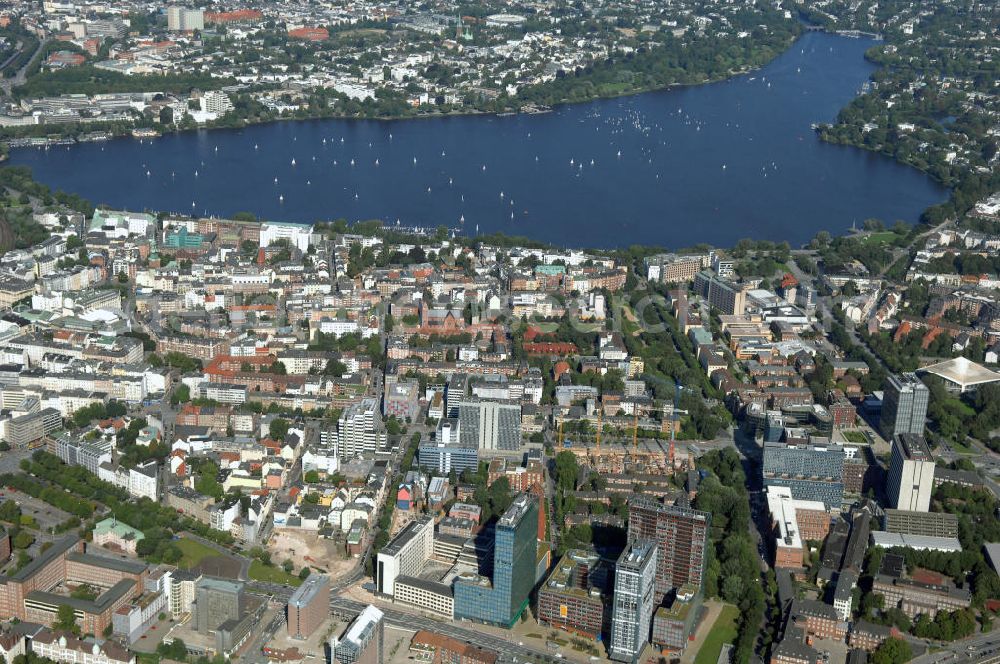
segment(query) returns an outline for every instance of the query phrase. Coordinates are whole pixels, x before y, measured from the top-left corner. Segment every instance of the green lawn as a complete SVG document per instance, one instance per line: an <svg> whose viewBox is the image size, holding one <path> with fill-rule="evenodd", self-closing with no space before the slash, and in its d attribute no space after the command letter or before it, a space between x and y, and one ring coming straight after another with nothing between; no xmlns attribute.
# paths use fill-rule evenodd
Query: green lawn
<svg viewBox="0 0 1000 664"><path fill-rule="evenodd" d="M949 443L952 448L956 453L961 454L967 455L976 454L975 450L964 441L960 442L956 441Z"/></svg>
<svg viewBox="0 0 1000 664"><path fill-rule="evenodd" d="M845 440L849 442L860 444L867 444L868 440L862 432L853 430L847 430L842 432Z"/></svg>
<svg viewBox="0 0 1000 664"><path fill-rule="evenodd" d="M736 622L740 612L736 606L726 604L723 608L711 629L708 636L696 655L694 664L716 664L724 644L731 643L735 640L737 633Z"/></svg>
<svg viewBox="0 0 1000 664"><path fill-rule="evenodd" d="M296 576L285 572L280 567L274 566L266 566L255 558L251 563L248 574L251 579L259 581L295 586L302 585L302 580Z"/></svg>
<svg viewBox="0 0 1000 664"><path fill-rule="evenodd" d="M863 241L866 243L872 244L891 243L896 239L897 235L891 231L882 231L878 232L873 232L866 236Z"/></svg>
<svg viewBox="0 0 1000 664"><path fill-rule="evenodd" d="M187 569L195 566L205 558L220 555L217 551L197 541L181 537L175 543L184 555L178 563L178 567Z"/></svg>

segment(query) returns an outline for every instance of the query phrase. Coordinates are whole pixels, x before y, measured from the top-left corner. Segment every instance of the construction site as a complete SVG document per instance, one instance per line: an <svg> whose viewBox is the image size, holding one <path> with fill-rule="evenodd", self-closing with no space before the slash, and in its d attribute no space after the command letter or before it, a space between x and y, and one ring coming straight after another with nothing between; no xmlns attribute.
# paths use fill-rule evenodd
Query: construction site
<svg viewBox="0 0 1000 664"><path fill-rule="evenodd" d="M677 417L682 411L673 411L669 420L659 421L647 418L618 416L605 418L598 409L593 434L577 434L572 438L565 435L564 429L569 419L557 415L557 449L573 452L581 466L586 466L603 475L657 475L662 476L694 469L693 453L676 454L675 437L680 428ZM658 436L669 435L669 439L664 440Z"/></svg>

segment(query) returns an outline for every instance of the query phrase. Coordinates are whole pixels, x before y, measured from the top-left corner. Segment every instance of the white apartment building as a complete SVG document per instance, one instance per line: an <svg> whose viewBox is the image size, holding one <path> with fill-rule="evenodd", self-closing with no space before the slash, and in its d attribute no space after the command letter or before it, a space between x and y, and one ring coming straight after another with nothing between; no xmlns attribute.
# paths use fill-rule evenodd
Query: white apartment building
<svg viewBox="0 0 1000 664"><path fill-rule="evenodd" d="M373 453L384 446L386 439L386 433L380 413L378 401L374 398L369 397L345 409L338 420L336 442L341 459L348 459L364 453Z"/></svg>
<svg viewBox="0 0 1000 664"><path fill-rule="evenodd" d="M260 246L265 247L269 246L279 239L287 240L291 246L295 247L302 251L306 251L310 245L314 226L303 224L269 222L261 225L260 232Z"/></svg>

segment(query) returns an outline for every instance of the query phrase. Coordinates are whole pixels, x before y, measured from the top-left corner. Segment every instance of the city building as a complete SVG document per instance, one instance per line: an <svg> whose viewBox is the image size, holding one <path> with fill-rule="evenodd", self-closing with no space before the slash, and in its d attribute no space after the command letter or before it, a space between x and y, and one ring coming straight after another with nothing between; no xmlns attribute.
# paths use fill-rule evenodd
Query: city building
<svg viewBox="0 0 1000 664"><path fill-rule="evenodd" d="M223 623L232 619L239 619L245 607L245 596L243 584L219 579L202 577L195 586L194 624L199 633L206 634L216 629Z"/></svg>
<svg viewBox="0 0 1000 664"><path fill-rule="evenodd" d="M963 356L960 356L919 369L921 373L927 373L940 377L949 391L960 394L968 392L973 392L983 385L1000 381L1000 373L994 371L974 362Z"/></svg>
<svg viewBox="0 0 1000 664"><path fill-rule="evenodd" d="M432 664L496 664L498 657L497 653L456 639L432 632L421 630L414 634L410 646L410 651L417 661Z"/></svg>
<svg viewBox="0 0 1000 664"><path fill-rule="evenodd" d="M200 9L192 9L180 6L168 6L166 10L168 30L173 31L187 32L204 29L204 11Z"/></svg>
<svg viewBox="0 0 1000 664"><path fill-rule="evenodd" d="M454 470L457 474L467 469L474 470L478 469L479 455L478 440L472 440L461 442L459 434L460 427L459 422L457 418L442 418L438 423L434 441L421 443L418 448L418 462L421 467L431 469L443 474L447 474Z"/></svg>
<svg viewBox="0 0 1000 664"><path fill-rule="evenodd" d="M405 604L415 606L438 615L445 619L450 620L454 619L454 609L455 605L453 588L449 584L413 576L397 576L393 585L393 603Z"/></svg>
<svg viewBox="0 0 1000 664"><path fill-rule="evenodd" d="M359 402L351 405L343 411L338 421L336 439L337 448L342 459L349 459L362 454L375 452L385 446L386 438L386 431L379 411L377 399L372 398L364 398Z"/></svg>
<svg viewBox="0 0 1000 664"><path fill-rule="evenodd" d="M287 608L287 626L289 635L293 638L306 639L311 635L322 625L329 615L330 585L329 577L325 575L312 573L290 597Z"/></svg>
<svg viewBox="0 0 1000 664"><path fill-rule="evenodd" d="M816 600L802 599L797 599L792 602L790 614L790 621L808 637L841 641L845 639L847 631L847 623L839 617L836 610L833 606Z"/></svg>
<svg viewBox="0 0 1000 664"><path fill-rule="evenodd" d="M770 660L770 664L818 664L822 661L819 653L817 650L794 637L787 636L772 649Z"/></svg>
<svg viewBox="0 0 1000 664"><path fill-rule="evenodd" d="M841 445L790 445L783 443L764 442L762 470L764 483L767 487L776 486L789 488L794 498L804 500L821 501L827 509L839 509L843 498L843 472L844 450Z"/></svg>
<svg viewBox="0 0 1000 664"><path fill-rule="evenodd" d="M709 513L673 505L667 505L645 496L636 496L629 500L628 540L649 539L657 544L655 604L660 606L668 593L687 584L700 589L703 578L711 517Z"/></svg>
<svg viewBox="0 0 1000 664"><path fill-rule="evenodd" d="M153 590L148 590L133 600L131 606L124 606L118 609L112 617L112 634L126 644L132 645L144 637L147 631L158 621L168 604L167 597L164 593Z"/></svg>
<svg viewBox="0 0 1000 664"><path fill-rule="evenodd" d="M858 583L859 577L858 571L852 568L846 568L840 571L834 590L833 601L833 606L839 619L846 622L850 619L853 602L853 595Z"/></svg>
<svg viewBox="0 0 1000 664"><path fill-rule="evenodd" d="M432 556L434 547L433 541L434 525L432 516L420 516L409 523L384 547L378 552L376 560L376 588L379 593L392 596L394 592L394 582L398 576L417 576L428 559Z"/></svg>
<svg viewBox="0 0 1000 664"><path fill-rule="evenodd" d="M625 662L637 662L649 639L653 610L655 605L658 548L656 541L649 539L637 538L631 540L616 562L614 588L612 599L612 612L609 655L613 660Z"/></svg>
<svg viewBox="0 0 1000 664"><path fill-rule="evenodd" d="M658 254L644 259L647 272L647 279L651 281L659 281L665 283L679 283L692 281L697 273L710 263L710 256L705 254L680 255L672 254Z"/></svg>
<svg viewBox="0 0 1000 664"><path fill-rule="evenodd" d="M892 440L892 448L886 490L891 504L898 510L925 512L929 511L930 501L934 486L935 464L925 439L921 434L904 433L895 435Z"/></svg>
<svg viewBox="0 0 1000 664"><path fill-rule="evenodd" d="M97 546L108 546L135 555L137 543L145 538L144 532L117 521L114 517L110 517L95 524L92 536L93 543Z"/></svg>
<svg viewBox="0 0 1000 664"><path fill-rule="evenodd" d="M884 608L897 608L912 619L921 613L932 619L942 610L952 611L970 607L971 595L968 589L957 588L950 580L941 574L923 569L915 569L909 577L877 574L873 580L872 592L884 596Z"/></svg>
<svg viewBox="0 0 1000 664"><path fill-rule="evenodd" d="M84 544L77 536L69 536L54 542L52 546L39 553L25 566L9 575L0 577L0 611L7 617L50 626L56 621L60 605L69 605L74 609L77 623L84 632L99 634L112 625L113 616L120 608L130 606L142 592L148 569L144 563L84 553ZM72 598L62 590L66 583L73 585L87 584L99 592L94 599Z"/></svg>
<svg viewBox="0 0 1000 664"><path fill-rule="evenodd" d="M535 584L538 549L536 536L539 511L537 497L525 493L517 496L496 524L495 535L492 577L476 574L463 574L457 578L454 585L455 611L456 617L510 628L528 605L529 596Z"/></svg>
<svg viewBox="0 0 1000 664"><path fill-rule="evenodd" d="M883 387L883 395L880 422L880 429L886 439L905 433L922 435L924 431L929 400L929 391L925 384L913 373L889 374Z"/></svg>
<svg viewBox="0 0 1000 664"><path fill-rule="evenodd" d="M511 491L517 493L530 490L534 486L544 486L544 471L542 463L536 460L530 460L524 465L520 465L509 462L506 458L499 457L491 460L488 470L487 484L489 486L502 477L508 480Z"/></svg>
<svg viewBox="0 0 1000 664"><path fill-rule="evenodd" d="M416 421L419 416L419 383L414 380L398 380L386 386L383 401L384 408L383 413L387 418L391 416L402 422Z"/></svg>
<svg viewBox="0 0 1000 664"><path fill-rule="evenodd" d="M592 639L600 637L604 616L604 598L600 588L595 583L595 579L600 571L601 559L595 552L572 549L563 556L538 592L538 620L540 624L568 631Z"/></svg>
<svg viewBox="0 0 1000 664"><path fill-rule="evenodd" d="M824 540L830 528L830 516L822 502L797 500L792 497L790 487L768 486L766 490L768 508L774 525L775 545L775 554L774 567L795 570L802 570L804 566L805 542L810 540L820 542Z"/></svg>
<svg viewBox="0 0 1000 664"><path fill-rule="evenodd" d="M927 512L891 509L885 509L883 519L883 526L886 531L906 535L912 535L947 538L958 538L958 517L954 514L939 512Z"/></svg>
<svg viewBox="0 0 1000 664"><path fill-rule="evenodd" d="M694 277L694 290L706 300L711 307L716 309L723 315L742 315L746 309L747 297L747 290L741 285L735 284L717 275L709 270L704 270L697 273Z"/></svg>
<svg viewBox="0 0 1000 664"><path fill-rule="evenodd" d="M97 641L92 639L81 639L68 632L43 629L31 636L31 650L36 657L43 658L56 662L65 662L75 664L136 664L135 654L110 640Z"/></svg>
<svg viewBox="0 0 1000 664"><path fill-rule="evenodd" d="M521 449L521 404L513 401L491 401L479 399L466 399L461 402L458 409L459 429L459 440L463 447L475 447L480 450L504 450L511 451Z"/></svg>
<svg viewBox="0 0 1000 664"><path fill-rule="evenodd" d="M384 660L384 614L374 606L368 605L354 620L340 637L332 637L330 643L330 650L333 664L382 664Z"/></svg>
<svg viewBox="0 0 1000 664"><path fill-rule="evenodd" d="M887 626L875 624L864 620L859 620L851 624L848 640L848 644L853 648L861 649L869 652L873 651L887 639L892 637L895 628Z"/></svg>
<svg viewBox="0 0 1000 664"><path fill-rule="evenodd" d="M260 224L259 233L259 246L267 247L279 241L286 241L290 247L294 247L303 252L307 251L311 243L314 230L313 226L308 224L277 222L269 222Z"/></svg>
<svg viewBox="0 0 1000 664"><path fill-rule="evenodd" d="M663 652L679 653L685 650L695 626L700 604L700 596L697 590L690 586L678 589L669 607L659 607L654 614L652 624L652 642Z"/></svg>

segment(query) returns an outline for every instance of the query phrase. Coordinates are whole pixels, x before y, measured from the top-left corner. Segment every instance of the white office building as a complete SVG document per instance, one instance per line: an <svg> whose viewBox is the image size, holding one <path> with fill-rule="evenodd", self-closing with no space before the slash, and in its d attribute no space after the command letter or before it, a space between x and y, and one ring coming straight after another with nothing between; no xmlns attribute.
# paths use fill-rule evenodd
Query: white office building
<svg viewBox="0 0 1000 664"><path fill-rule="evenodd" d="M909 511L928 512L934 485L934 474L935 464L924 437L918 434L904 433L893 437L887 489L889 497L896 509Z"/></svg>
<svg viewBox="0 0 1000 664"><path fill-rule="evenodd" d="M390 596L394 594L394 585L397 578L402 576L417 577L425 563L433 553L433 536L434 524L431 516L421 516L408 524L390 543L381 549L377 555L376 574L377 592Z"/></svg>
<svg viewBox="0 0 1000 664"><path fill-rule="evenodd" d="M609 654L611 659L624 662L637 662L649 639L654 604L657 551L656 543L651 540L638 539L629 544L616 562L612 612L611 639Z"/></svg>

